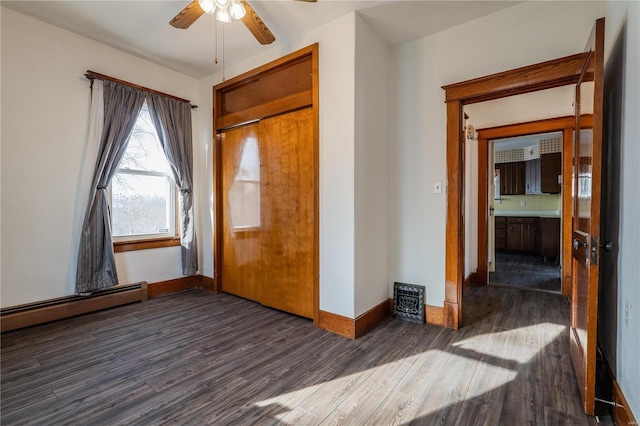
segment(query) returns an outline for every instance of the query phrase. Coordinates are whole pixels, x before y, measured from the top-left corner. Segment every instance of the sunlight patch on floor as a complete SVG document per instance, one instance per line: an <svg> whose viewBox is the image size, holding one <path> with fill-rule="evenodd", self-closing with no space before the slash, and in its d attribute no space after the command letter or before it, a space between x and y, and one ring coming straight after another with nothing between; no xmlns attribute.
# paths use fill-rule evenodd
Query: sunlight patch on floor
<svg viewBox="0 0 640 426"><path fill-rule="evenodd" d="M516 329L478 335L471 338L462 340L453 344L454 347L471 350L486 355L514 361L523 364L527 363L534 357L539 354L543 347L560 336L561 333L566 330L566 326L552 323L544 323L523 327ZM512 347L506 348L499 342L507 342Z"/></svg>
<svg viewBox="0 0 640 426"><path fill-rule="evenodd" d="M279 406L279 411L274 417L279 421L285 422L304 413L316 420L341 413L347 403L352 404L346 399L358 388L369 386L376 376L385 376L391 371L405 370L404 377L396 377L394 384L388 387L388 392L400 392L419 400L412 415L423 416L442 410L451 405L467 399L479 397L490 390L498 388L514 380L518 374L519 366L528 363L542 351L543 347L559 337L566 330L566 326L550 323L543 323L521 328L477 335L452 344L451 351L430 350L326 381L320 376L306 378L300 389L285 393L257 402L258 407ZM429 404L422 405L422 400L429 395L433 386L440 386L439 393L445 392L446 398L429 398ZM485 370L478 377L491 378L487 381L464 384L469 374L473 375L476 370ZM368 393L366 387L357 392ZM404 385L411 382L409 387Z"/></svg>

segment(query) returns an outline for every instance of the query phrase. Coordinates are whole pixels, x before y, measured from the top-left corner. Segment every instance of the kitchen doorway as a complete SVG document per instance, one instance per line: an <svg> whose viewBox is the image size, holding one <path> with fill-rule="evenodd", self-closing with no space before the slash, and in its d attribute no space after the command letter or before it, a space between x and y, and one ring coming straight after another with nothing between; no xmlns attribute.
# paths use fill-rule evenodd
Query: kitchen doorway
<svg viewBox="0 0 640 426"><path fill-rule="evenodd" d="M507 286L530 290L560 293L562 289L561 276L561 258L562 176L562 162L563 132L549 132L491 140L489 144L492 173L487 173L493 181L488 183L491 188L490 206L493 241L489 241L490 264L488 281L490 285Z"/></svg>

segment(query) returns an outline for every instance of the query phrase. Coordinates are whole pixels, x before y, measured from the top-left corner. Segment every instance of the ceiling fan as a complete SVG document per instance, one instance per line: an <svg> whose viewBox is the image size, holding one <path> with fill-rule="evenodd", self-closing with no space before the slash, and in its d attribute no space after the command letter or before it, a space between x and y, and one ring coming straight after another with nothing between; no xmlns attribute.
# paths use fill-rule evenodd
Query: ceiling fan
<svg viewBox="0 0 640 426"><path fill-rule="evenodd" d="M266 25L246 0L193 0L169 22L174 28L186 29L205 13L210 14L216 14L216 20L223 22L230 22L234 19L241 19L244 24L254 36L261 45L270 44L275 41L275 37ZM299 0L298 1L315 2L318 0Z"/></svg>

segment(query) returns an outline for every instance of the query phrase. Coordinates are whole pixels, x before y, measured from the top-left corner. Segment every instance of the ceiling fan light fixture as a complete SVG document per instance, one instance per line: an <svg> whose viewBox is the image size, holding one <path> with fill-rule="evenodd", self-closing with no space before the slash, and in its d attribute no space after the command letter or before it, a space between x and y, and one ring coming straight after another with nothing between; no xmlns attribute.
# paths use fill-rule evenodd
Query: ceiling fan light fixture
<svg viewBox="0 0 640 426"><path fill-rule="evenodd" d="M206 13L210 15L214 14L216 7L214 0L198 0L198 3L202 10Z"/></svg>
<svg viewBox="0 0 640 426"><path fill-rule="evenodd" d="M246 10L242 3L238 0L231 0L231 3L229 8L232 18L238 20L238 19L242 19L245 15L246 14Z"/></svg>
<svg viewBox="0 0 640 426"><path fill-rule="evenodd" d="M230 23L232 22L231 15L228 8L226 7L222 8L218 7L217 10L216 15L216 19L221 22L226 23Z"/></svg>
<svg viewBox="0 0 640 426"><path fill-rule="evenodd" d="M228 7L230 2L230 0L212 0L215 4L216 7L220 9L224 9Z"/></svg>

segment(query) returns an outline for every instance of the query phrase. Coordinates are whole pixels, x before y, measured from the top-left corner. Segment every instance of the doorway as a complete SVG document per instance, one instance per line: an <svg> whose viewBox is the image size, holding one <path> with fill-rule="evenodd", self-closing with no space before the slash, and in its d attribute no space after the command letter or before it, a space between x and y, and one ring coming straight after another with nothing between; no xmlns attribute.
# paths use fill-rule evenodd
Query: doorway
<svg viewBox="0 0 640 426"><path fill-rule="evenodd" d="M578 83L588 52L573 55L459 83L444 86L447 115L447 194L445 278L445 296L443 318L443 325L456 329L462 325L462 293L464 277L464 177L463 110L464 105L573 84ZM569 176L564 172L563 181L564 187L570 187ZM478 229L482 228L487 219L486 214L479 223ZM566 196L563 200L563 211L567 208L565 204ZM479 181L486 182L486 177L479 177ZM563 294L566 288L563 275ZM563 225L563 236L567 229ZM530 132L524 131L520 134L525 134ZM486 238L483 242L486 248ZM566 254L563 249L563 259Z"/></svg>
<svg viewBox="0 0 640 426"><path fill-rule="evenodd" d="M487 198L489 202L489 231L488 283L491 285L557 293L561 293L561 257L560 253L562 205L562 131L490 140L489 145L489 193Z"/></svg>
<svg viewBox="0 0 640 426"><path fill-rule="evenodd" d="M576 119L572 115L554 118L486 128L477 130L478 156L478 223L477 250L478 254L477 283L486 286L491 280L490 273L495 271L495 238L502 239L498 244L498 251L530 253L535 257L532 261L557 269L560 274L560 292L567 297L571 293L571 250L567 242L571 241L571 191L561 188L571 188L573 136ZM526 194L526 162L523 152L518 153L524 162L524 179L521 175L524 195L505 194L515 192L515 188L508 188L507 182L501 182L502 188L494 189L494 180L489 177L499 169L505 178L506 174L515 172L506 167L494 167L507 160L506 156L514 153L499 154L495 160L491 141L501 141L492 144L503 145L502 149L507 151L524 146L538 145L538 153L529 153L527 159L540 155L540 188L529 187L529 191L536 194ZM528 239L529 247L520 239L507 246L507 238L509 230L509 217L514 217L514 231L531 230L534 236ZM545 160L545 181L542 189L542 160L543 156ZM493 229L496 225L494 218L505 217L497 220L504 231ZM554 229L559 226L559 241ZM529 219L518 222L519 217ZM544 148L539 146L544 139ZM543 240L543 233L548 237Z"/></svg>

